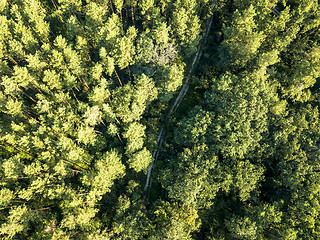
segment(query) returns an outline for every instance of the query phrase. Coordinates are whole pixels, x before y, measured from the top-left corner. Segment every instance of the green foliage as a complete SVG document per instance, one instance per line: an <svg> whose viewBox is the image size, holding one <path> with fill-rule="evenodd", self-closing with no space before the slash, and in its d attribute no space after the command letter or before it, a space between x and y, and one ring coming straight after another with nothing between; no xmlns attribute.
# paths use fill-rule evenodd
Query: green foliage
<svg viewBox="0 0 320 240"><path fill-rule="evenodd" d="M237 239L257 239L256 233L257 229L256 225L247 218L240 218L236 216L232 216L234 217L229 221L226 221L226 226L227 228L230 232L230 236L231 236Z"/></svg>
<svg viewBox="0 0 320 240"><path fill-rule="evenodd" d="M117 208L113 225L114 232L117 239L126 239L129 235L131 239L139 239L142 237L146 237L152 228L151 222L147 215L147 210L140 198L139 189L139 184L133 181L130 181L126 189L126 193L120 196L118 200Z"/></svg>
<svg viewBox="0 0 320 240"><path fill-rule="evenodd" d="M314 196L314 188L318 183L318 123L319 119L318 102L315 92L318 86L313 86L318 78L317 71L318 66L317 51L319 43L314 34L318 28L317 14L318 4L314 1L303 2L281 1L232 1L218 6L216 12L217 22L213 24L212 38L199 70L195 79L193 94L202 94L197 106L187 108L188 112L182 116L176 115L169 132L173 132L166 140L158 182L167 190L169 199L196 208L203 222L201 228L209 239L318 239L318 198Z"/></svg>
<svg viewBox="0 0 320 240"><path fill-rule="evenodd" d="M142 191L132 199L126 199L122 190L127 185L132 198L132 192L145 178L146 171L152 160L153 143L148 134L155 136L162 112L158 112L153 119L150 113L155 112L154 101L164 107L183 83L186 58L177 43L187 49L200 33L200 12L192 10L192 20L188 20L187 27L195 25L195 31L184 30L189 38L176 36L173 17L175 9L168 2L150 1L50 1L27 0L23 1L0 1L0 100L1 128L0 132L1 152L0 169L1 183L0 198L0 236L9 239L97 239L117 236L125 238L138 239L151 231L149 216L142 200ZM143 227L137 228L140 217L144 219ZM128 209L121 206L127 202L131 203ZM166 13L160 15L160 6ZM119 205L113 204L118 199ZM147 45L150 38L152 44ZM192 8L198 8L194 3Z"/></svg>
<svg viewBox="0 0 320 240"><path fill-rule="evenodd" d="M320 4L314 0L195 1L121 0L66 0L52 1L38 0L0 1L0 238L7 239L289 239L319 239L320 235L319 106L320 49L319 44ZM189 86L188 101L169 117L165 115L187 76L200 42L199 54L203 54ZM211 30L204 27L213 9L213 19ZM149 192L142 189L151 173ZM160 129L166 134L164 138L159 133ZM209 32L209 38L201 40Z"/></svg>
<svg viewBox="0 0 320 240"><path fill-rule="evenodd" d="M129 160L129 166L138 172L142 170L146 170L152 160L152 156L150 152L145 148L143 148L143 149L133 154L131 158Z"/></svg>
<svg viewBox="0 0 320 240"><path fill-rule="evenodd" d="M258 53L258 49L265 37L261 32L257 31L257 27L254 19L257 14L253 5L250 5L250 7L240 13L237 9L231 17L232 21L228 24L230 25L223 28L224 41L222 43L219 52L221 60L221 64L227 65L234 65L238 67L243 67L246 63L246 62L255 57Z"/></svg>

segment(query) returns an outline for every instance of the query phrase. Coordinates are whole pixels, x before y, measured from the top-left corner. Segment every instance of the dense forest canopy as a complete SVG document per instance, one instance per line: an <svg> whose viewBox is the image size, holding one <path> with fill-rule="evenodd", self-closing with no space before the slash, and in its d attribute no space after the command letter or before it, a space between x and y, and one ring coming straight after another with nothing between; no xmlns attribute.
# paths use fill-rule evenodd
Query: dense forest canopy
<svg viewBox="0 0 320 240"><path fill-rule="evenodd" d="M0 239L170 239L174 240L270 239L320 239L320 122L319 118L320 44L320 4L316 0L64 0L0 0Z"/></svg>

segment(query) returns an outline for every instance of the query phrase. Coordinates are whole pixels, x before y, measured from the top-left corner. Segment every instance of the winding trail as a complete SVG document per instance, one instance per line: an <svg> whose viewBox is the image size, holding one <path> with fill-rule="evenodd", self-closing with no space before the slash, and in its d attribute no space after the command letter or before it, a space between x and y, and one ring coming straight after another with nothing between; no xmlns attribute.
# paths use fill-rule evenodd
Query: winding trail
<svg viewBox="0 0 320 240"><path fill-rule="evenodd" d="M147 196L149 196L149 192L152 184L151 177L154 168L154 164L155 164L158 158L159 152L162 145L166 130L165 128L170 117L177 109L187 92L189 88L190 80L191 76L199 61L202 54L202 51L212 24L213 18L214 6L211 11L212 13L210 17L206 22L205 31L204 29L203 35L198 47L197 51L195 55L191 66L185 81L181 89L179 94L176 98L175 102L174 103L169 110L167 114L162 127L159 134L156 145L156 150L154 150L152 158L153 158L152 162L151 162L148 170L147 175L146 183L144 189L144 198L146 199Z"/></svg>

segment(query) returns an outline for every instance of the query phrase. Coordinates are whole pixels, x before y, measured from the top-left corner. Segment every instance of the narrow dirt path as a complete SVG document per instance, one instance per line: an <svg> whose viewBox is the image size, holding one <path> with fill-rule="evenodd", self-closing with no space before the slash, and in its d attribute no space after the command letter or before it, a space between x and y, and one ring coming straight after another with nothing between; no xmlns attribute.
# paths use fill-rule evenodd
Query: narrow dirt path
<svg viewBox="0 0 320 240"><path fill-rule="evenodd" d="M170 117L177 109L187 92L189 88L190 80L191 76L199 61L202 54L202 51L212 24L213 18L213 14L214 8L212 8L212 14L211 16L206 22L205 30L204 30L201 42L199 44L198 48L187 76L185 82L182 87L179 94L176 98L175 102L174 103L171 107L166 115L166 117L158 137L156 145L156 149L153 153L153 159L148 169L146 183L144 189L144 198L148 197L151 186L152 181L151 180L151 176L153 171L154 165L158 158L159 152L162 145L164 136L166 131L165 128Z"/></svg>

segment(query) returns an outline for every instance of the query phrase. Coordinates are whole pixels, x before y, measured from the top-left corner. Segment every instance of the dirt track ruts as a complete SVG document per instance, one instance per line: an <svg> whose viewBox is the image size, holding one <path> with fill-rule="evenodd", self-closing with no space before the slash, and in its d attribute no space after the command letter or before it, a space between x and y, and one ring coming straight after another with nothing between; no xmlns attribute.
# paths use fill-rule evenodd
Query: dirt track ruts
<svg viewBox="0 0 320 240"><path fill-rule="evenodd" d="M212 8L212 14L208 20L206 22L205 30L204 30L202 38L200 42L196 53L193 60L187 76L185 81L181 89L179 94L176 98L173 105L172 105L167 114L162 127L159 134L156 145L156 150L154 150L152 158L152 162L150 164L147 174L147 178L146 183L144 189L144 196L145 198L149 195L147 194L150 189L151 185L151 176L153 168L154 165L157 160L159 153L159 151L162 145L164 136L165 136L165 128L168 121L172 113L174 113L179 106L181 102L186 94L189 88L189 84L191 76L198 63L202 53L203 47L205 43L212 24L213 18L213 14L214 8Z"/></svg>

